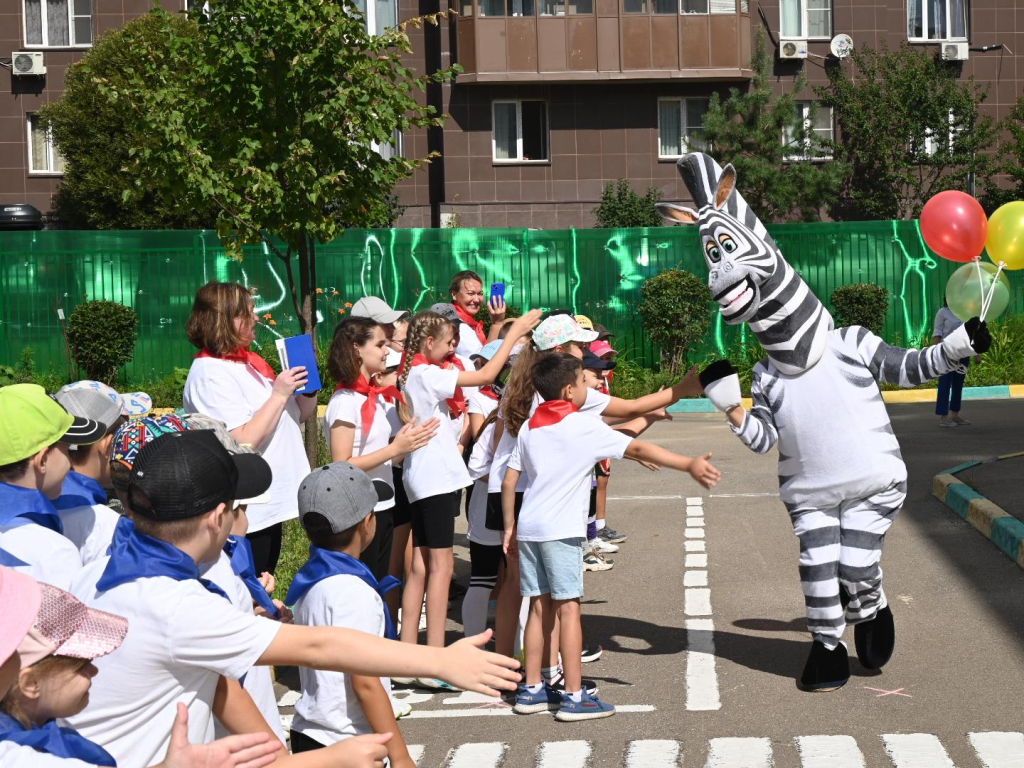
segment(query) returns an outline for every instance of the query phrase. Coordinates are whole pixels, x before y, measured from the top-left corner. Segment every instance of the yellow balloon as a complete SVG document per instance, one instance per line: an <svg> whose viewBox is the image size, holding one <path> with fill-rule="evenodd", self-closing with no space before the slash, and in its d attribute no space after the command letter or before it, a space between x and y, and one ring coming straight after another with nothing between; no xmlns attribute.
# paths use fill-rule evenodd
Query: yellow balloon
<svg viewBox="0 0 1024 768"><path fill-rule="evenodd" d="M1024 268L1024 201L1013 201L998 208L989 219L986 249L993 263L1003 263L1005 269L1016 270Z"/></svg>

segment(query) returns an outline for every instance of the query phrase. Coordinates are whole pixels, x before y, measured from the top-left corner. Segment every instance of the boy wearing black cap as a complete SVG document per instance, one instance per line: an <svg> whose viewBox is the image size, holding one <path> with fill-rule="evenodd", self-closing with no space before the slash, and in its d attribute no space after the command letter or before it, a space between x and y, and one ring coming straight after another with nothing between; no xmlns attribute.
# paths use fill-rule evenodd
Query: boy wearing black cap
<svg viewBox="0 0 1024 768"><path fill-rule="evenodd" d="M379 583L370 569L357 558L374 538L376 525L374 506L393 497L393 488L381 480L372 480L366 473L346 462L336 462L313 471L300 485L298 496L300 520L311 543L309 560L295 576L285 602L295 607L295 623L308 626L331 626L357 630L380 637L395 638L394 625L382 596L400 583L392 576ZM371 733L392 733L387 753L392 768L415 768L396 723L388 678L300 668L301 693L292 725L291 744L294 753L320 749L353 736Z"/></svg>
<svg viewBox="0 0 1024 768"><path fill-rule="evenodd" d="M83 565L78 549L71 540L65 537L63 524L51 501L60 496L63 482L70 469L69 450L74 447L89 445L102 437L108 426L89 419L72 416L37 385L19 384L0 388L0 547L25 565L17 568L40 581L66 590Z"/></svg>
<svg viewBox="0 0 1024 768"><path fill-rule="evenodd" d="M237 680L253 665L298 665L366 675L441 676L468 688L493 694L492 687L511 688L516 662L473 648L486 642L487 635L447 648L412 648L336 627L295 627L233 610L219 587L200 578L198 564L218 558L237 516L233 499L258 496L269 488L272 474L266 462L257 454L229 455L210 430L167 434L144 446L134 461L126 495L134 523L121 521L110 556L84 567L72 590L86 604L128 617L131 628L122 646L99 664L102 672L93 687L90 705L72 720L73 727L112 753L121 765L148 765L163 758L177 701L189 707L191 740L205 743L213 739L212 705L219 676ZM387 736L348 740L328 752L335 762L354 751L364 755L369 747L382 760Z"/></svg>

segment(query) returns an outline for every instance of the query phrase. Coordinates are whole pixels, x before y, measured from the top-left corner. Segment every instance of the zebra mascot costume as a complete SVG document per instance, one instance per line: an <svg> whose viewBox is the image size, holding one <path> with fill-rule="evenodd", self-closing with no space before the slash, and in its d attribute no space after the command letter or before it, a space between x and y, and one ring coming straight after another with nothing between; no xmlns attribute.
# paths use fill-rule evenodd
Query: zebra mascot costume
<svg viewBox="0 0 1024 768"><path fill-rule="evenodd" d="M868 669L879 669L890 659L896 641L893 618L883 590L880 563L885 534L905 501L907 472L879 390L879 382L911 387L955 369L960 359L987 351L991 341L986 326L975 317L939 344L919 351L892 347L864 327L835 328L831 315L786 260L762 223L735 190L736 172L730 164L724 170L709 156L695 152L679 160L678 167L699 211L667 203L659 204L659 214L675 223L699 225L711 292L727 324L748 323L768 357L753 368L751 412L742 408L739 380L728 361L713 362L700 376L705 392L717 409L727 414L733 432L754 452L763 454L778 444L780 494L800 543L799 572L813 645L799 684L804 690L823 691L840 688L850 677L847 650L841 639L847 624L855 625L855 643L859 661Z"/></svg>

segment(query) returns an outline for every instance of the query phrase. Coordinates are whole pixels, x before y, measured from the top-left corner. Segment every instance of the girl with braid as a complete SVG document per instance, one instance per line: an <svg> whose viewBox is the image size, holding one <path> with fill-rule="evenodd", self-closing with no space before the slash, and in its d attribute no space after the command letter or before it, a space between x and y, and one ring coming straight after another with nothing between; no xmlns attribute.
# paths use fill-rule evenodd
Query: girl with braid
<svg viewBox="0 0 1024 768"><path fill-rule="evenodd" d="M404 483L410 504L414 554L402 601L402 640L415 644L418 640L418 616L426 593L427 645L443 647L449 586L453 570L454 520L458 513L459 492L472 483L452 429L441 428L423 447L407 456L404 465ZM535 310L515 320L496 354L479 370L462 371L442 368L444 361L453 352L456 341L451 323L436 312L420 312L410 323L405 357L400 370L400 381L405 403L398 406L402 423L439 419L444 425L449 409L448 401L461 399L460 387L478 387L490 384L497 378L517 340L537 325L542 313ZM451 689L445 682L421 679L420 684L430 688Z"/></svg>

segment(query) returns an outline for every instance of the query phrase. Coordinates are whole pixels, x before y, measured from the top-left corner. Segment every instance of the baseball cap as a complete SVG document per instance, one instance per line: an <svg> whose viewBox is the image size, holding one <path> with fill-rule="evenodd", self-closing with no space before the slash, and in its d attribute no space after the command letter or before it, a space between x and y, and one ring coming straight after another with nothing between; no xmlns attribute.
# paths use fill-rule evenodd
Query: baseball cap
<svg viewBox="0 0 1024 768"><path fill-rule="evenodd" d="M65 387L54 396L58 403L72 415L91 419L100 423L108 430L121 416L121 410L118 404L100 393L91 389L82 388L70 390Z"/></svg>
<svg viewBox="0 0 1024 768"><path fill-rule="evenodd" d="M71 415L39 386L34 384L17 384L0 388L0 465L12 464L33 456L44 448L58 442L74 446L91 444L102 438L108 426L91 419Z"/></svg>
<svg viewBox="0 0 1024 768"><path fill-rule="evenodd" d="M346 462L335 462L313 470L300 484L298 495L299 517L305 529L309 515L318 515L328 522L331 533L339 533L356 525L372 513L376 504L393 498L394 490L383 480L372 480L365 472Z"/></svg>
<svg viewBox="0 0 1024 768"><path fill-rule="evenodd" d="M592 321L588 316L584 315L575 315L575 320L583 329L588 330L594 330L594 325Z"/></svg>
<svg viewBox="0 0 1024 768"><path fill-rule="evenodd" d="M91 391L96 392L106 397L114 403L119 409L119 415L130 416L142 416L152 410L152 398L146 392L119 393L111 387L104 383L91 380L81 380L64 386L57 394L58 401L62 403L73 415L88 416L88 414L75 412L65 404L62 398L66 393L81 391ZM103 423L111 424L113 421Z"/></svg>
<svg viewBox="0 0 1024 768"><path fill-rule="evenodd" d="M182 415L182 421L188 430L211 430L222 446L232 455L257 453L249 446L238 443L230 433L224 423L207 415L198 413L191 413ZM271 496L267 491L255 497L235 499L235 506L254 504L264 504L270 502Z"/></svg>
<svg viewBox="0 0 1024 768"><path fill-rule="evenodd" d="M481 357L488 361L492 359L505 341L498 339L489 342L476 352L470 355L470 358L477 357Z"/></svg>
<svg viewBox="0 0 1024 768"><path fill-rule="evenodd" d="M597 332L582 329L573 316L565 314L550 315L534 329L532 339L538 350L547 350L570 341L588 343L597 339Z"/></svg>
<svg viewBox="0 0 1024 768"><path fill-rule="evenodd" d="M229 454L210 429L167 433L145 445L138 453L129 478L128 499L133 511L138 514L140 510L134 499L139 491L148 499L149 515L154 520L167 521L189 519L205 513L222 503L232 502L237 498L252 498L267 491L272 481L272 472L266 461L257 454Z"/></svg>
<svg viewBox="0 0 1024 768"><path fill-rule="evenodd" d="M30 576L17 572L10 568L0 566L0 612L4 619L0 623L0 664L6 662L14 653L31 628L39 611L42 598L42 586Z"/></svg>
<svg viewBox="0 0 1024 768"><path fill-rule="evenodd" d="M41 603L33 625L18 647L23 669L51 655L90 660L109 654L121 645L128 630L128 620L120 616L90 608L69 593L47 584L41 584Z"/></svg>
<svg viewBox="0 0 1024 768"><path fill-rule="evenodd" d="M593 323L593 330L598 333L598 340L606 340L610 338L614 335L603 325L598 323Z"/></svg>
<svg viewBox="0 0 1024 768"><path fill-rule="evenodd" d="M599 339L591 344L590 351L594 353L596 356L601 357L607 354L618 354L618 352L612 348L607 341Z"/></svg>
<svg viewBox="0 0 1024 768"><path fill-rule="evenodd" d="M589 349L584 351L582 363L585 369L596 370L611 370L615 368L617 364L614 360L604 360Z"/></svg>
<svg viewBox="0 0 1024 768"><path fill-rule="evenodd" d="M161 436L167 434L183 432L190 428L177 413L131 420L118 428L111 445L111 463L118 463L130 469L134 466L137 456L144 446ZM128 490L125 485L121 490ZM113 484L118 487L116 479Z"/></svg>
<svg viewBox="0 0 1024 768"><path fill-rule="evenodd" d="M387 370L399 367L401 365L403 354L393 349L389 349L385 362L385 369Z"/></svg>
<svg viewBox="0 0 1024 768"><path fill-rule="evenodd" d="M453 305L449 303L434 303L428 310L440 315L447 320L454 322L460 322L460 318L457 311Z"/></svg>
<svg viewBox="0 0 1024 768"><path fill-rule="evenodd" d="M354 304L349 312L351 317L366 317L383 324L391 324L397 322L410 313L393 309L385 302L376 296L369 296L361 299Z"/></svg>

